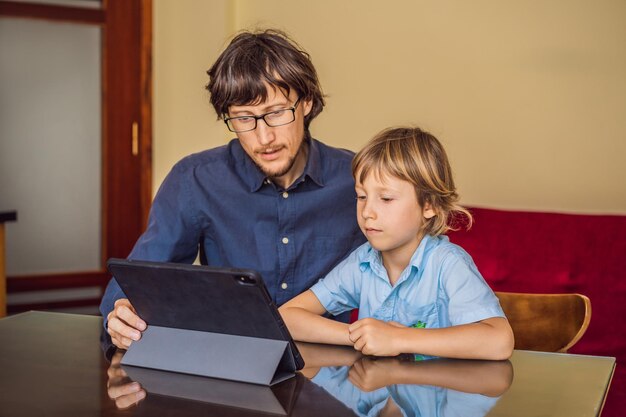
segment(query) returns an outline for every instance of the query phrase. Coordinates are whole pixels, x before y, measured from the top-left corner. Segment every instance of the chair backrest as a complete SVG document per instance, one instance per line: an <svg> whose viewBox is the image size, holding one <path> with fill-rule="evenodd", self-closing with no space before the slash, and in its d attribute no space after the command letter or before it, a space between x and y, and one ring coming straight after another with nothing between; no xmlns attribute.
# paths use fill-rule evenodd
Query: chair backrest
<svg viewBox="0 0 626 417"><path fill-rule="evenodd" d="M515 349L552 352L566 352L582 337L590 323L591 315L591 304L589 298L580 294L536 294L496 292L503 310L512 328L515 339Z"/></svg>

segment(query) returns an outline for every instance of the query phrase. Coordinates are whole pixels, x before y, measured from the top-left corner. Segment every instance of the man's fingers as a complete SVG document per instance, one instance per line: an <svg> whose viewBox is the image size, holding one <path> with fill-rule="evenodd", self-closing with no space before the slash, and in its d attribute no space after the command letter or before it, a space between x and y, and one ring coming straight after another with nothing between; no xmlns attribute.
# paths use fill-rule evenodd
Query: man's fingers
<svg viewBox="0 0 626 417"><path fill-rule="evenodd" d="M121 306L129 306L134 313L135 311L135 309L127 298L119 298L121 299L117 299L114 304L114 309Z"/></svg>
<svg viewBox="0 0 626 417"><path fill-rule="evenodd" d="M141 331L145 330L147 326L145 322L137 315L134 308L127 298L117 299L114 305L114 315L121 319L129 325Z"/></svg>
<svg viewBox="0 0 626 417"><path fill-rule="evenodd" d="M115 400L116 407L121 410L128 408L138 403L145 398L146 394L145 390L141 390L136 393L123 396Z"/></svg>
<svg viewBox="0 0 626 417"><path fill-rule="evenodd" d="M107 370L107 375L110 380L115 379L115 380L125 378L127 377L127 373L124 370L124 369L118 366L110 366Z"/></svg>
<svg viewBox="0 0 626 417"><path fill-rule="evenodd" d="M121 383L121 379L120 381L110 381L110 385L107 390L108 395L112 399L116 399L123 396L136 393L141 390L141 385L136 382L125 383Z"/></svg>
<svg viewBox="0 0 626 417"><path fill-rule="evenodd" d="M126 323L130 326L141 331L146 330L146 323L138 317L131 305L120 305L115 308L115 313L117 317Z"/></svg>
<svg viewBox="0 0 626 417"><path fill-rule="evenodd" d="M111 366L113 367L117 366L118 368L124 355L122 352L118 351L116 351L113 355L111 359Z"/></svg>
<svg viewBox="0 0 626 417"><path fill-rule="evenodd" d="M121 335L110 328L108 328L107 331L111 338L112 343L117 347L121 349L127 350L132 342L132 340L126 337L121 336Z"/></svg>
<svg viewBox="0 0 626 417"><path fill-rule="evenodd" d="M113 334L110 333L114 332L121 336L136 341L140 339L141 335L140 331L130 326L125 322L121 320L115 316L112 316L107 324L109 333L113 338Z"/></svg>
<svg viewBox="0 0 626 417"><path fill-rule="evenodd" d="M113 344L119 348L124 350L128 350L133 341L130 339L125 337L119 336L117 337L112 339Z"/></svg>

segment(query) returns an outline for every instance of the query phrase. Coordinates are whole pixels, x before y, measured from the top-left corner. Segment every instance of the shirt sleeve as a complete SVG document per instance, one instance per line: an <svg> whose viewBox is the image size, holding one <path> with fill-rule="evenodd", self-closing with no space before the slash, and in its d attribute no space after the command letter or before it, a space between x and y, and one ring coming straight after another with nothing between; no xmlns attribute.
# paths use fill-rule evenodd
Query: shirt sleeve
<svg viewBox="0 0 626 417"><path fill-rule="evenodd" d="M197 255L201 229L196 207L193 187L196 182L193 177L193 169L185 166L183 161L174 167L162 184L152 204L147 228L137 242L129 255L129 259L184 263L192 263Z"/></svg>
<svg viewBox="0 0 626 417"><path fill-rule="evenodd" d="M152 204L147 228L136 243L128 258L138 260L162 262L192 263L197 255L201 230L194 206L191 189L194 182L191 178L187 178L189 170L179 163L171 171L162 184ZM113 277L108 285L101 302L100 309L102 315L105 319L103 325L107 326L106 316L113 309L115 301L126 296Z"/></svg>
<svg viewBox="0 0 626 417"><path fill-rule="evenodd" d="M312 286L311 289L325 309L331 314L336 315L349 311L359 307L360 294L361 290L361 272L359 267L357 249L328 273L325 277Z"/></svg>
<svg viewBox="0 0 626 417"><path fill-rule="evenodd" d="M493 317L505 317L497 298L478 270L469 254L456 245L446 254L442 264L441 278L443 282L443 286L449 300L448 311L451 324L456 325L472 323Z"/></svg>

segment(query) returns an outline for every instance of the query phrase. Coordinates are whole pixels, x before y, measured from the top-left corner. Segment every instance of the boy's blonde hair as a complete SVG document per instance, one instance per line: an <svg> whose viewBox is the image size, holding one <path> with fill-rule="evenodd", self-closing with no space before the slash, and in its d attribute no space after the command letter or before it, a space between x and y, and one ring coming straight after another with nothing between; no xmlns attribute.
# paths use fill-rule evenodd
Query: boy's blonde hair
<svg viewBox="0 0 626 417"><path fill-rule="evenodd" d="M471 227L472 217L468 210L458 204L459 197L453 180L451 168L446 153L441 144L433 135L418 128L405 127L387 128L379 133L362 149L357 153L352 163L352 173L355 180L362 183L369 174L373 173L384 179L384 175L388 174L409 182L414 185L419 204L423 207L426 203L430 204L436 215L424 222L424 233L434 236L442 234L449 230L455 230L454 224L457 224L457 217L465 217L467 228Z"/></svg>

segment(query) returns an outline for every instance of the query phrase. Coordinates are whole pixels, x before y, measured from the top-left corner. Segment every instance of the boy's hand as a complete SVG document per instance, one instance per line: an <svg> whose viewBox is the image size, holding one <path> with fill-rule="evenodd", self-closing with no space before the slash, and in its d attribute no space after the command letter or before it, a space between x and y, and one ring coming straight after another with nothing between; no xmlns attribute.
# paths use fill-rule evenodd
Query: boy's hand
<svg viewBox="0 0 626 417"><path fill-rule="evenodd" d="M349 371L348 376L349 381L363 392L370 392L395 383L394 376L403 366L399 361L399 359L393 358L371 359L373 358L364 357L353 364Z"/></svg>
<svg viewBox="0 0 626 417"><path fill-rule="evenodd" d="M406 327L396 322L385 322L371 318L365 318L352 323L349 327L349 338L354 344L354 348L367 355L384 356L396 356L401 353L398 341L400 334Z"/></svg>

